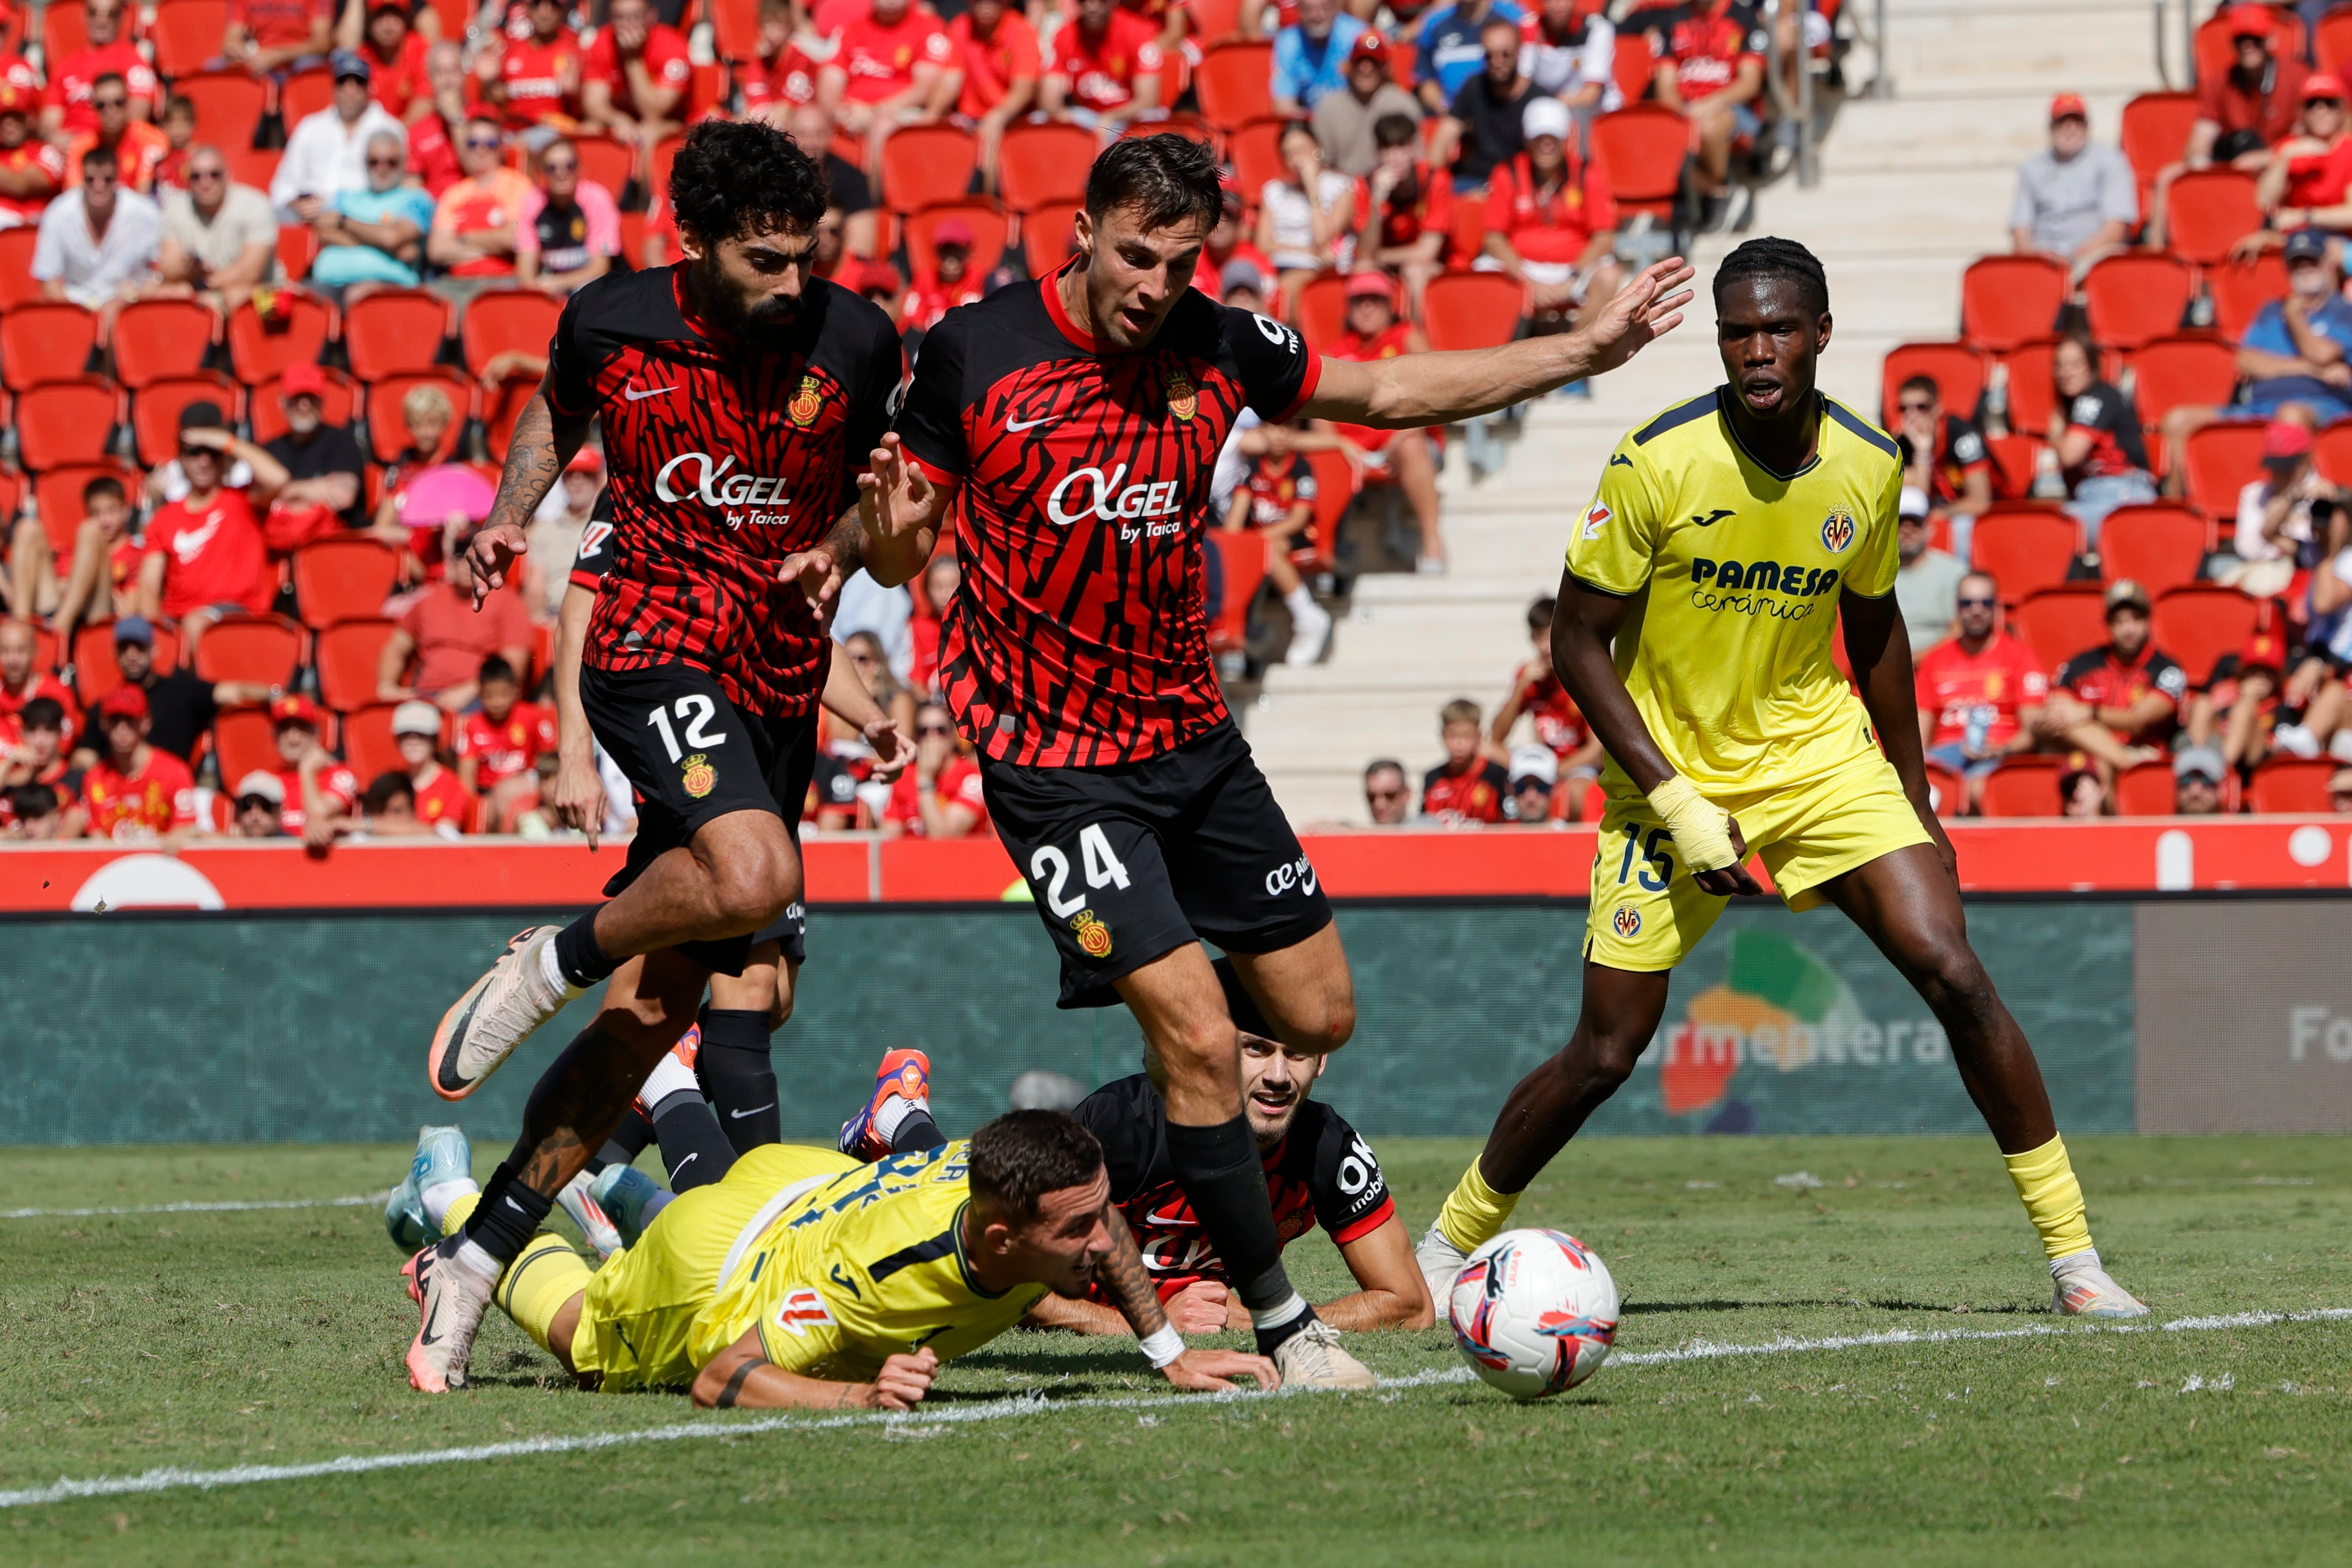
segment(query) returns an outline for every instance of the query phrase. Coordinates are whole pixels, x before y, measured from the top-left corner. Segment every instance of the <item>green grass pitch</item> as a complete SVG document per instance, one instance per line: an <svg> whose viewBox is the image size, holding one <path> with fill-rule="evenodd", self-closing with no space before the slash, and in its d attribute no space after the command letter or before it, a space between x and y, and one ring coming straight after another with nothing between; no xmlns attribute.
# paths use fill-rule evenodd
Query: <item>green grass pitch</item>
<svg viewBox="0 0 2352 1568"><path fill-rule="evenodd" d="M503 1319L484 1333L470 1393L429 1400L406 1389L399 1360L415 1323L374 1206L0 1218L0 1493L178 1467L208 1471L688 1427L688 1439L0 1507L0 1563L506 1563L1372 1564L1400 1563L2342 1563L2352 1557L2352 1320L2242 1322L2162 1332L2009 1333L2056 1327L2037 1249L1988 1140L1710 1140L1578 1143L1521 1206L1521 1219L1572 1228L1607 1259L1627 1298L1618 1360L1572 1395L1525 1407L1452 1376L1462 1364L1445 1331L1350 1339L1381 1375L1420 1382L1367 1396L1171 1403L1128 1343L1017 1333L949 1371L934 1418L797 1430L751 1413L698 1414L680 1396L581 1395ZM2352 1143L2317 1138L2112 1139L2074 1145L2098 1239L2115 1272L2168 1320L2352 1307ZM263 1147L0 1151L0 1211L318 1198L383 1189L405 1161L398 1148ZM1472 1148L1465 1143L1387 1141L1381 1153L1416 1234ZM1902 1329L1945 1338L1641 1363L1643 1353L1885 1334ZM1344 1279L1336 1252L1314 1238L1293 1248L1294 1275L1326 1295Z"/></svg>

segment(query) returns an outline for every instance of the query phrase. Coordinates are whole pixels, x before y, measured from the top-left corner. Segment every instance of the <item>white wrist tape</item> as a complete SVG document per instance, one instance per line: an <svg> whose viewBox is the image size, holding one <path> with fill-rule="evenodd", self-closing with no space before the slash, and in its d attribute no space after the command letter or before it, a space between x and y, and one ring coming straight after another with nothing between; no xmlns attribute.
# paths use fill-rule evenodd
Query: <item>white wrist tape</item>
<svg viewBox="0 0 2352 1568"><path fill-rule="evenodd" d="M1730 867L1738 862L1728 831L1729 814L1703 797L1687 779L1675 774L1649 791L1646 798L1668 830L1686 867L1695 873Z"/></svg>
<svg viewBox="0 0 2352 1568"><path fill-rule="evenodd" d="M1184 1340L1171 1327L1164 1324L1161 1328L1140 1340L1140 1347L1155 1369L1164 1368L1183 1354L1187 1348Z"/></svg>

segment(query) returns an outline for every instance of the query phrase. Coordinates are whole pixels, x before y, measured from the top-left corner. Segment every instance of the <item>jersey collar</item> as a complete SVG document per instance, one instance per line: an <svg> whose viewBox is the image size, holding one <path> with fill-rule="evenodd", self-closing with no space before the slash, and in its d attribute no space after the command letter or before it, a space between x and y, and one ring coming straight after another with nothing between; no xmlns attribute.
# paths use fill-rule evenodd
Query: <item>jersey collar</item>
<svg viewBox="0 0 2352 1568"><path fill-rule="evenodd" d="M1007 1291L986 1290L978 1281L965 1245L965 1223L971 1205L968 1199L958 1207L949 1229L954 1239L954 1255L965 1286L976 1295L984 1299L994 1300L1003 1297Z"/></svg>
<svg viewBox="0 0 2352 1568"><path fill-rule="evenodd" d="M1820 465L1825 442L1825 432L1817 432L1815 453L1812 458L1794 472L1784 473L1773 468L1745 445L1729 409L1738 393L1727 382L1717 389L1718 415L1732 444L1752 464L1774 479L1789 482L1803 476ZM1818 424L1826 422L1826 406L1821 393L1816 390L1811 394L1814 402L1814 419Z"/></svg>
<svg viewBox="0 0 2352 1568"><path fill-rule="evenodd" d="M1043 279L1039 285L1047 315L1057 329L1072 343L1091 354L1103 355L1110 351L1092 334L1078 327L1064 307L1059 291L1059 284L1063 277L1081 263L1083 256L1074 256Z"/></svg>

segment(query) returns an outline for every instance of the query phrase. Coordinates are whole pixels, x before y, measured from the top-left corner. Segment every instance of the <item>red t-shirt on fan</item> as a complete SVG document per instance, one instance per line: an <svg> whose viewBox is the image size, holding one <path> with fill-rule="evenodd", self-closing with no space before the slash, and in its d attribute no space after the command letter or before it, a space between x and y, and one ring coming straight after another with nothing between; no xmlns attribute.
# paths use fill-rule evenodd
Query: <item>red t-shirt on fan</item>
<svg viewBox="0 0 2352 1568"><path fill-rule="evenodd" d="M125 775L115 768L110 758L99 761L83 778L83 802L89 836L127 841L151 839L196 825L194 777L186 763L161 747L151 747L146 765L136 774Z"/></svg>
<svg viewBox="0 0 2352 1568"><path fill-rule="evenodd" d="M915 67L923 63L944 68L954 62L954 47L935 15L910 6L898 23L885 27L867 12L852 16L841 28L839 47L834 62L846 73L845 97L854 102L877 102L898 96L913 86Z"/></svg>
<svg viewBox="0 0 2352 1568"><path fill-rule="evenodd" d="M552 712L531 703L517 702L503 721L494 722L478 707L461 716L457 737L456 754L477 758L476 787L485 792L506 779L532 770L539 756L557 749L557 730Z"/></svg>
<svg viewBox="0 0 2352 1568"><path fill-rule="evenodd" d="M528 129L551 116L572 114L574 107L569 100L566 81L583 57L576 36L564 29L544 45L533 38L504 43L499 72L506 92L505 122L510 130Z"/></svg>
<svg viewBox="0 0 2352 1568"><path fill-rule="evenodd" d="M281 828L288 835L299 836L308 822L299 767L282 765L271 770L281 785L285 798L281 811ZM345 815L355 812L362 789L355 774L345 765L331 762L318 768L314 778L321 793L339 801Z"/></svg>
<svg viewBox="0 0 2352 1568"><path fill-rule="evenodd" d="M146 535L146 553L167 558L162 607L165 616L177 621L192 611L217 605L237 605L257 613L268 610L275 595L275 583L268 573L266 550L259 525L242 490L223 488L198 507L192 496L166 505L156 512Z"/></svg>
<svg viewBox="0 0 2352 1568"><path fill-rule="evenodd" d="M976 812L977 820L969 836L987 836L989 820L982 791L982 779L975 763L961 755L948 761L935 779L935 796L942 805L961 804ZM916 769L910 765L894 779L883 821L903 822L909 836L927 836L920 810Z"/></svg>
<svg viewBox="0 0 2352 1568"><path fill-rule="evenodd" d="M975 37L970 12L960 15L949 25L948 33L956 60L965 73L956 111L971 119L980 119L1003 101L1012 81L1024 78L1034 80L1042 74L1042 57L1035 31L1024 17L1008 8L991 35L985 38Z"/></svg>
<svg viewBox="0 0 2352 1568"><path fill-rule="evenodd" d="M824 62L813 57L793 42L771 58L748 62L736 68L735 81L742 95L747 113L755 112L771 104L782 104L795 107L815 101L817 78Z"/></svg>
<svg viewBox="0 0 2352 1568"><path fill-rule="evenodd" d="M1046 72L1066 77L1071 82L1069 99L1076 106L1100 113L1123 110L1133 100L1138 84L1144 78L1157 78L1163 68L1163 54L1153 26L1130 11L1113 10L1101 38L1088 41L1075 19L1055 32Z"/></svg>
<svg viewBox="0 0 2352 1568"><path fill-rule="evenodd" d="M0 193L0 226L37 225L47 206L65 183L66 161L62 152L49 141L29 139L12 149L0 150L0 169L16 175L37 168L47 172L53 186L47 194L16 196Z"/></svg>
<svg viewBox="0 0 2352 1568"><path fill-rule="evenodd" d="M978 303L983 296L978 280L968 272L964 278L953 284L942 284L934 273L918 272L902 304L901 325L903 329L926 330L937 324L948 310L958 306Z"/></svg>
<svg viewBox="0 0 2352 1568"><path fill-rule="evenodd" d="M436 826L445 821L451 822L459 832L468 830L474 800L451 768L440 768L429 784L413 785L416 814L421 821Z"/></svg>
<svg viewBox="0 0 2352 1568"><path fill-rule="evenodd" d="M1563 760L1584 746L1590 737L1590 728L1577 706L1555 674L1548 671L1540 677L1524 680L1517 695L1522 711L1529 716L1538 739Z"/></svg>
<svg viewBox="0 0 2352 1568"><path fill-rule="evenodd" d="M692 66L686 37L668 26L657 23L649 26L640 57L650 79L660 87L684 90L692 79ZM582 79L604 81L612 88L614 107L634 118L641 118L612 27L603 28L582 59ZM672 112L684 109L682 99Z"/></svg>
<svg viewBox="0 0 2352 1568"><path fill-rule="evenodd" d="M2048 679L2031 650L2017 639L1997 632L1978 654L1969 654L1957 636L1938 644L1919 659L1915 673L1917 706L1936 716L1929 747L1965 741L1971 725L1982 725L1981 747L1989 749L2003 746L2019 733L2021 706L2038 706L2047 697Z"/></svg>
<svg viewBox="0 0 2352 1568"><path fill-rule="evenodd" d="M123 77L130 97L146 99L152 107L159 104L160 88L154 72L133 45L123 39L107 47L89 48L69 57L53 69L44 103L64 109L63 130L68 136L98 130L98 119L90 101L94 83L98 77L113 72Z"/></svg>
<svg viewBox="0 0 2352 1568"><path fill-rule="evenodd" d="M379 57L372 43L363 45L362 52L372 67L371 97L396 119L404 119L408 106L416 99L430 97L431 89L425 68L429 43L422 35L412 32L404 37L401 49L391 62Z"/></svg>

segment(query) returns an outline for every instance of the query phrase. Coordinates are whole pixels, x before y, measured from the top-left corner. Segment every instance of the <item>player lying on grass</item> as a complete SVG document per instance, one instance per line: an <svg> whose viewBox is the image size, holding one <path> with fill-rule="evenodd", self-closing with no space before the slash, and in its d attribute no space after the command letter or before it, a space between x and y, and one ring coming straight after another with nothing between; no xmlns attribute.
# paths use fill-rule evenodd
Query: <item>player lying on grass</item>
<svg viewBox="0 0 2352 1568"><path fill-rule="evenodd" d="M594 1271L555 1235L536 1235L496 1283L495 1303L583 1384L605 1391L687 1386L703 1406L910 1409L923 1399L940 1365L996 1338L1048 1292L1076 1296L1098 1281L1123 1308L1148 1356L1178 1389L1224 1389L1239 1375L1276 1387L1273 1363L1241 1352L1188 1348L1169 1324L1129 1232L1112 1204L1100 1145L1063 1113L1025 1110L995 1119L969 1140L868 1166L830 1151L777 1144L751 1151L719 1183L692 1190L660 1211L641 1239ZM442 1255L427 1248L404 1267L413 1298L422 1299ZM446 1205L442 1223L460 1226L479 1197L467 1193Z"/></svg>

